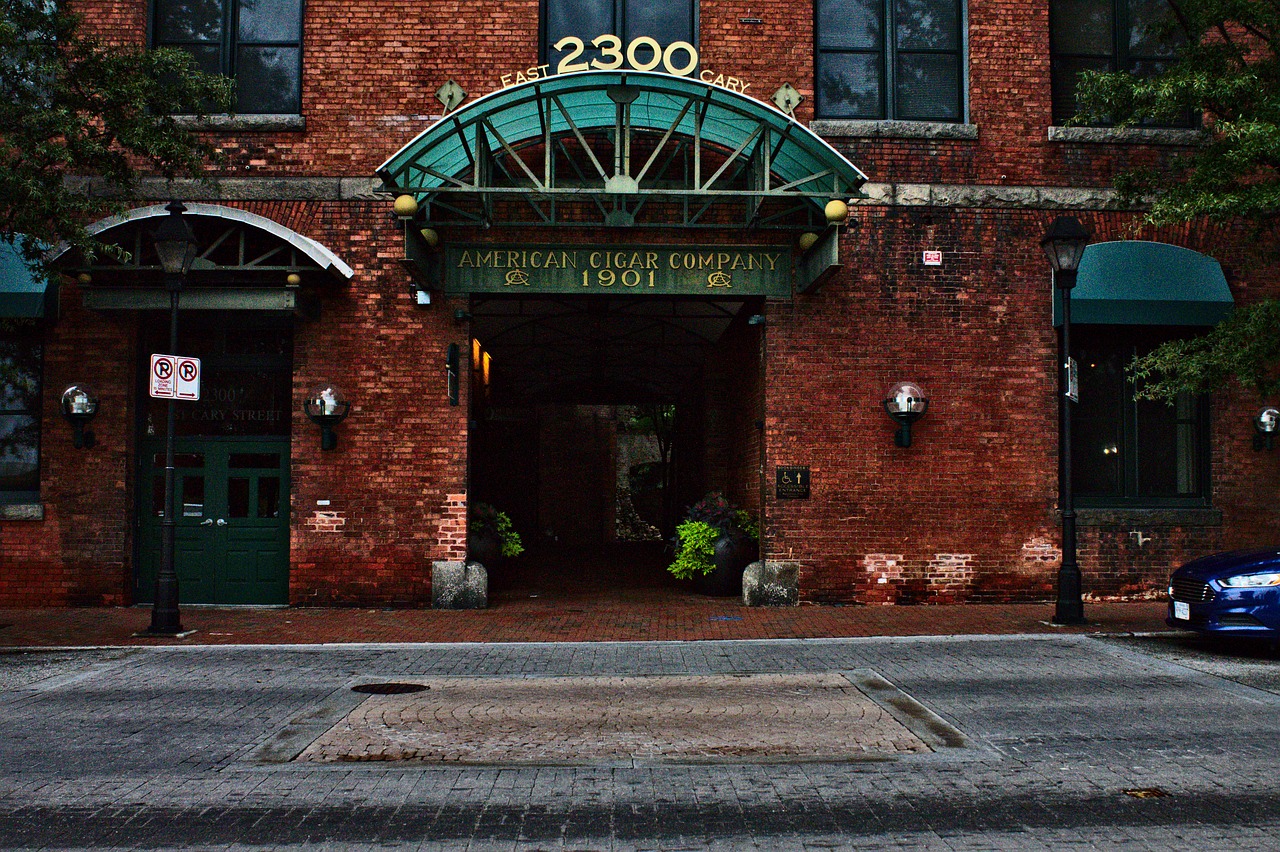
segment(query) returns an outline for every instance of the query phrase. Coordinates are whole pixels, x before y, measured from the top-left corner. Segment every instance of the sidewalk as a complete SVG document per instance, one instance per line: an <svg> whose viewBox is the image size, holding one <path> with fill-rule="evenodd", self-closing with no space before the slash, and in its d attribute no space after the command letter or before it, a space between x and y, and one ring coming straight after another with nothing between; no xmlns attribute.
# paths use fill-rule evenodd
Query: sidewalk
<svg viewBox="0 0 1280 852"><path fill-rule="evenodd" d="M1086 626L1064 627L1050 624L1054 604L910 606L857 606L807 605L789 608L746 608L735 598L710 598L668 590L633 590L626 594L609 596L506 598L494 602L488 610L444 611L425 609L312 608L281 609L184 607L181 614L183 628L193 632L180 640L136 637L150 622L150 608L0 609L0 647L271 644L630 641L669 641L821 638L884 636L1061 633L1118 633L1164 631L1165 603L1156 601L1125 603L1085 603Z"/></svg>

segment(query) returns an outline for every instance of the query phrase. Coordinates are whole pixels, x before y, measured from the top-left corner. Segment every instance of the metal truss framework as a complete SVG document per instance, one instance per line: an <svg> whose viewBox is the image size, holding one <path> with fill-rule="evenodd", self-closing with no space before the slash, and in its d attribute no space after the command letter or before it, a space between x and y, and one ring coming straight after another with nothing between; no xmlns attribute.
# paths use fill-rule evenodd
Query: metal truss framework
<svg viewBox="0 0 1280 852"><path fill-rule="evenodd" d="M795 229L825 226L822 209L828 199L855 197L867 177L824 141L789 116L744 95L687 78L640 72L586 72L542 79L491 94L440 120L377 170L388 191L415 195L430 223L708 228Z"/></svg>

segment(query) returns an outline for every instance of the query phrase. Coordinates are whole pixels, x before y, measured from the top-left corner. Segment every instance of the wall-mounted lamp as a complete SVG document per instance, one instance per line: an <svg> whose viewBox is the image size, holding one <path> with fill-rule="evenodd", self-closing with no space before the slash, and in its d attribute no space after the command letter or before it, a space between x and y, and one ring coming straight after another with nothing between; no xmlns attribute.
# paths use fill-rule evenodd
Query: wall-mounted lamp
<svg viewBox="0 0 1280 852"><path fill-rule="evenodd" d="M74 427L73 446L77 449L85 449L94 447L96 443L95 435L86 428L97 412L99 401L95 392L88 385L74 384L65 389L61 398L60 407L63 415Z"/></svg>
<svg viewBox="0 0 1280 852"><path fill-rule="evenodd" d="M911 425L928 410L929 401L921 387L914 382L896 382L890 389L883 403L886 412L900 427L895 434L894 439L897 447L909 447L911 443Z"/></svg>
<svg viewBox="0 0 1280 852"><path fill-rule="evenodd" d="M1253 424L1257 433L1254 437L1253 444L1255 451L1271 451L1274 446L1274 437L1280 429L1280 410L1273 407L1266 407L1253 420Z"/></svg>
<svg viewBox="0 0 1280 852"><path fill-rule="evenodd" d="M314 390L304 402L303 409L307 416L321 428L321 449L327 451L336 449L337 437L333 430L336 425L346 418L349 412L350 405L342 391L334 384L325 384Z"/></svg>
<svg viewBox="0 0 1280 852"><path fill-rule="evenodd" d="M403 194L396 197L393 203L393 212L396 217L402 221L412 219L417 213L419 209L419 203L413 195Z"/></svg>

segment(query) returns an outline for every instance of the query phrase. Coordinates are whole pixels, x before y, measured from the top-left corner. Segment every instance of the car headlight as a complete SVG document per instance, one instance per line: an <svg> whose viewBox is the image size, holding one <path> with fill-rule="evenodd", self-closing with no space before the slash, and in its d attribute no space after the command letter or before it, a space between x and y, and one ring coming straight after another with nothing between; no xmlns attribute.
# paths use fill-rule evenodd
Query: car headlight
<svg viewBox="0 0 1280 852"><path fill-rule="evenodd" d="M1224 588L1254 588L1280 585L1280 572L1248 574L1231 576L1219 581Z"/></svg>

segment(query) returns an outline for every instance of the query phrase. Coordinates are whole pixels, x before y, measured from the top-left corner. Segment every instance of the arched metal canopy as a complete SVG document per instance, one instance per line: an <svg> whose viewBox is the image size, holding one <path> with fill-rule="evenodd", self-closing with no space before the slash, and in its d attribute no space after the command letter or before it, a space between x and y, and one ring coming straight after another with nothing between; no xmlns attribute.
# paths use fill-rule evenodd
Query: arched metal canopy
<svg viewBox="0 0 1280 852"><path fill-rule="evenodd" d="M342 279L350 279L355 271L325 246L268 218L240 209L205 203L187 203L186 216L225 220L230 233L248 228L266 233L282 242L292 249L286 258L278 248L258 257L244 257L242 252L239 264L218 263L211 258L218 245L204 245L194 268L209 268L213 266L255 268L266 270L292 269L303 266L318 268ZM98 236L123 226L169 215L166 205L152 205L130 210L121 215L107 217L86 228L91 235ZM55 261L69 249L62 245L50 258ZM134 252L132 263L137 266L143 263L141 252Z"/></svg>
<svg viewBox="0 0 1280 852"><path fill-rule="evenodd" d="M302 308L301 283L350 280L355 271L325 246L270 219L243 210L214 204L190 203L184 214L196 237L198 253L181 296L183 309L292 311ZM151 205L100 220L87 229L103 243L118 247L120 252L103 252L89 263L63 245L51 255L87 276L82 286L85 306L94 309L167 309L169 300L152 233L159 219L170 215L164 205Z"/></svg>
<svg viewBox="0 0 1280 852"><path fill-rule="evenodd" d="M430 221L583 225L582 204L599 211L606 225L796 227L824 224L820 213L827 200L856 196L867 177L831 146L795 120L751 97L694 79L647 72L583 72L540 79L491 93L441 119L386 161L377 171L387 190L417 196Z"/></svg>

